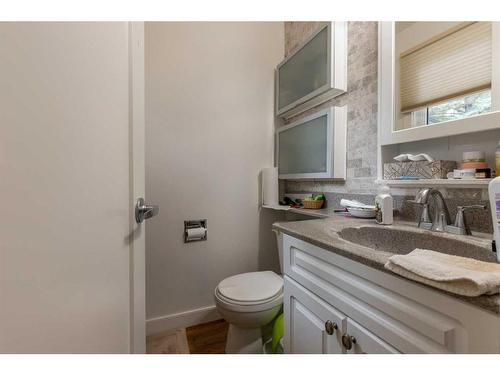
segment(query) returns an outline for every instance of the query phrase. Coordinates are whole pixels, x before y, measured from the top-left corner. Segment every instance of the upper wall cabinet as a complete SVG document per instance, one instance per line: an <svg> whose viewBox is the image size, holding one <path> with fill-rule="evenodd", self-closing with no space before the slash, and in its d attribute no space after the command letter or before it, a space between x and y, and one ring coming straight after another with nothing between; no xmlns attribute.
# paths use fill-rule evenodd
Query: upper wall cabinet
<svg viewBox="0 0 500 375"><path fill-rule="evenodd" d="M306 117L300 119L278 129L276 139L279 179L333 179L346 180L346 151L347 117L347 106L342 107L332 107L324 109Z"/></svg>
<svg viewBox="0 0 500 375"><path fill-rule="evenodd" d="M279 117L289 118L341 94L346 92L347 86L347 22L334 22L330 23L323 23L319 29L282 62L276 67L276 112Z"/></svg>
<svg viewBox="0 0 500 375"><path fill-rule="evenodd" d="M379 27L379 139L381 145L397 144L500 128L500 23L496 22L380 22Z"/></svg>

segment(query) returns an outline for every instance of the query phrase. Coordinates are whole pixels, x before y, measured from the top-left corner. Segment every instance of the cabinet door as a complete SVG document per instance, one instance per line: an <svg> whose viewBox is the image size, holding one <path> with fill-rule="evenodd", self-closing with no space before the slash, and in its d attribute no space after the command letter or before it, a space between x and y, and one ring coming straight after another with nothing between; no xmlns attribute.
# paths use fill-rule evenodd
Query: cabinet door
<svg viewBox="0 0 500 375"><path fill-rule="evenodd" d="M347 333L342 338L343 345L345 348L348 354L395 354L400 352L390 345L357 323L350 319L347 319Z"/></svg>
<svg viewBox="0 0 500 375"><path fill-rule="evenodd" d="M284 288L285 292L284 310L285 316L285 353L304 354L343 353L341 340L346 324L346 317L337 310L287 277L285 276Z"/></svg>
<svg viewBox="0 0 500 375"><path fill-rule="evenodd" d="M275 106L278 115L287 118L294 116L327 101L332 98L342 94L347 90L347 22L324 22L316 32L276 67L276 83Z"/></svg>
<svg viewBox="0 0 500 375"><path fill-rule="evenodd" d="M329 75L331 60L331 24L326 24L323 28L292 55L280 64L277 69L278 77L277 101L279 113L290 108L299 101L304 101L304 98L312 97L325 90L329 84Z"/></svg>

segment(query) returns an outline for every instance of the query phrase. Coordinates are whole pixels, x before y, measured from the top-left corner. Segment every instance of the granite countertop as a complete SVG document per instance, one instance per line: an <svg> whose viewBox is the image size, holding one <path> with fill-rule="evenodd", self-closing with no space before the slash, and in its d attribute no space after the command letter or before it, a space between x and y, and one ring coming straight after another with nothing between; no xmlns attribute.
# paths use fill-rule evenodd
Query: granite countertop
<svg viewBox="0 0 500 375"><path fill-rule="evenodd" d="M353 218L347 215L338 214L327 218L302 221L279 222L273 224L273 228L337 254L390 274L396 277L402 277L384 268L386 262L394 253L380 250L376 250L342 239L338 233L345 228L372 226L389 230L402 229L420 235L429 233L422 229L417 228L415 223L397 221L391 226L383 227L370 220ZM473 233L475 236L458 236L450 234L432 232L432 236L441 237L445 240L457 240L465 242L473 248L484 252L489 258L494 259L494 254L491 250L491 235ZM427 285L421 284L427 287L500 315L500 295L483 295L476 297L468 297L450 293ZM412 282L416 282L415 281L404 279Z"/></svg>

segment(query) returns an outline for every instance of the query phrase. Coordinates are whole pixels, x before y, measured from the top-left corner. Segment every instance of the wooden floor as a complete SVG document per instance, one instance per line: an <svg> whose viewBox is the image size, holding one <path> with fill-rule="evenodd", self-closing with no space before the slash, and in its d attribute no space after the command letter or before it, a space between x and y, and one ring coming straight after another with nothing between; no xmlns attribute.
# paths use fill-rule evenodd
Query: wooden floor
<svg viewBox="0 0 500 375"><path fill-rule="evenodd" d="M222 320L215 321L172 331L165 332L147 337L147 354L224 354L228 328L228 323Z"/></svg>
<svg viewBox="0 0 500 375"><path fill-rule="evenodd" d="M195 354L224 354L227 336L228 327L229 327L228 323L223 320L219 320L207 323L186 328L187 339L190 353Z"/></svg>
<svg viewBox="0 0 500 375"><path fill-rule="evenodd" d="M189 348L185 329L179 329L177 330L169 331L147 337L146 342L146 353L151 354L189 354Z"/></svg>

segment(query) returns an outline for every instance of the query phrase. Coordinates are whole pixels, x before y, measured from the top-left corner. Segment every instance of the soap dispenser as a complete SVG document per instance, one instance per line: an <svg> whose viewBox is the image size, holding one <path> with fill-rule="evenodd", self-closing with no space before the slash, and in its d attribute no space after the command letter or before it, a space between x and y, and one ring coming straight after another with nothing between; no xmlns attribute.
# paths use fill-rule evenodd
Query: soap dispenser
<svg viewBox="0 0 500 375"><path fill-rule="evenodd" d="M380 185L378 194L375 199L376 215L376 221L378 224L389 225L393 224L393 199L390 193L390 188L386 185Z"/></svg>
<svg viewBox="0 0 500 375"><path fill-rule="evenodd" d="M494 232L494 240L496 251L497 259L500 264L500 175L490 181L488 188L489 190L490 207L492 216L492 220Z"/></svg>

